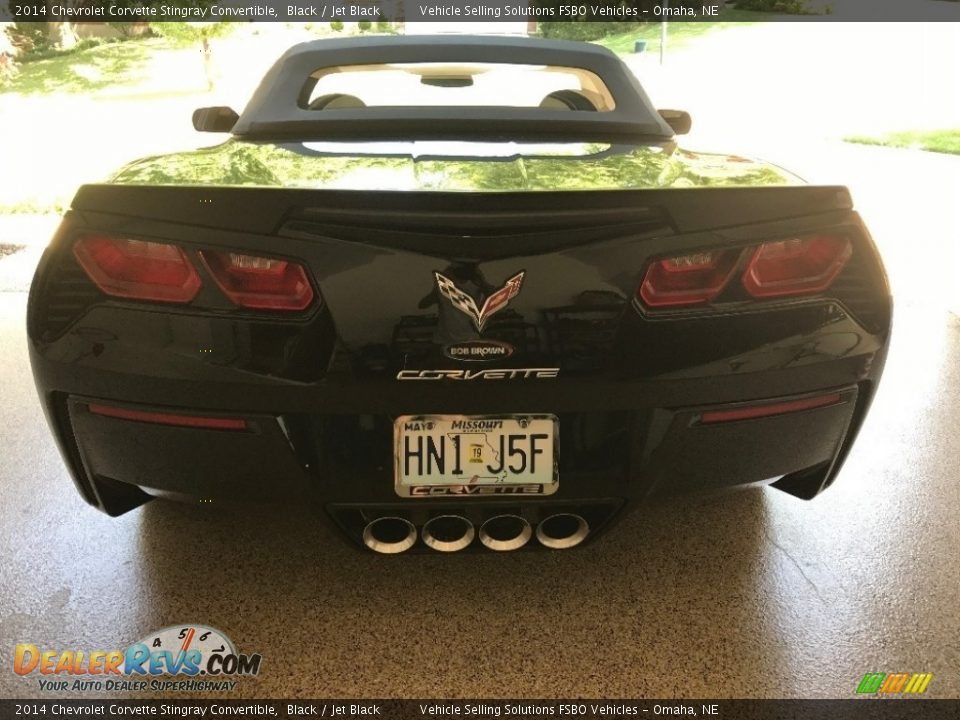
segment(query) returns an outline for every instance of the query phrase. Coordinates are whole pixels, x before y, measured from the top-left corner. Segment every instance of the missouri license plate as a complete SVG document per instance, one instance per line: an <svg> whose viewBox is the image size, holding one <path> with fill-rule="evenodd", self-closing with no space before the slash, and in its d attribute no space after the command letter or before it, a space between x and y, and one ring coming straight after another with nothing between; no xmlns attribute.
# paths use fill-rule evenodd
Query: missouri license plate
<svg viewBox="0 0 960 720"><path fill-rule="evenodd" d="M402 497L545 495L553 494L558 487L557 448L559 422L554 415L497 415L475 416L451 415L420 415L397 417L394 428L395 491Z"/></svg>

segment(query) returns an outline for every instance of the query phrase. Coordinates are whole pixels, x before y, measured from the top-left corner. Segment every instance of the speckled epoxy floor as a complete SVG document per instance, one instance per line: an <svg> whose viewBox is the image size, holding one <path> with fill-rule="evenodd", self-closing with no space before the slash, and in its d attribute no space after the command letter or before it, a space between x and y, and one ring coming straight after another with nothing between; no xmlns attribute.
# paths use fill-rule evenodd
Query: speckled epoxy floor
<svg viewBox="0 0 960 720"><path fill-rule="evenodd" d="M0 295L2 498L0 509L0 697L43 696L35 680L12 673L13 645L29 641L52 648L110 649L128 644L153 629L180 622L202 622L226 631L242 651L263 653L260 677L241 683L232 696L721 696L849 696L865 671L933 671L929 696L960 696L960 562L960 437L955 431L960 383L960 320L918 308L902 310L882 391L837 486L809 504L771 490L748 491L715 498L670 501L634 515L598 543L571 553L381 557L353 552L299 508L201 508L155 503L114 520L87 508L75 494L59 462L34 396L22 333L23 293Z"/></svg>

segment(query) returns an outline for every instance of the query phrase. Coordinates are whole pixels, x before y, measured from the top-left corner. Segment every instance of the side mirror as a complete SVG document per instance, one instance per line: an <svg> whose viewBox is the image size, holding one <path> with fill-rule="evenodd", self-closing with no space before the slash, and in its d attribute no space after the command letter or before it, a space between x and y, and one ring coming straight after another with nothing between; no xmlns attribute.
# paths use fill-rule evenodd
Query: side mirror
<svg viewBox="0 0 960 720"><path fill-rule="evenodd" d="M201 108L194 111L192 118L193 125L196 130L202 132L230 132L239 118L239 115L231 108L222 106Z"/></svg>
<svg viewBox="0 0 960 720"><path fill-rule="evenodd" d="M687 134L690 130L692 126L692 118L686 111L676 110L658 110L661 117L672 129L675 134L680 135Z"/></svg>

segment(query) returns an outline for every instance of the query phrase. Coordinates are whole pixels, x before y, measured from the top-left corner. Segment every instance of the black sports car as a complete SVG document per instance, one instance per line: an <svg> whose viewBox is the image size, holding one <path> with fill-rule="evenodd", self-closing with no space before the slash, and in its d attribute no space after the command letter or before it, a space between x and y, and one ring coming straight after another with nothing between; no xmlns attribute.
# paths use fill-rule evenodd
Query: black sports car
<svg viewBox="0 0 960 720"><path fill-rule="evenodd" d="M314 503L353 542L380 553L574 547L652 496L766 482L799 498L812 498L833 482L866 414L881 374L890 331L892 301L878 254L844 187L811 187L777 167L736 156L689 152L676 143L691 121L684 112L655 110L636 79L614 54L592 45L521 38L377 37L298 44L275 63L241 116L226 108L204 108L193 115L196 129L233 133L228 141L208 149L141 160L124 167L107 183L81 187L40 265L30 295L28 326L35 379L55 438L83 498L113 516L158 496L192 502L240 498Z"/></svg>

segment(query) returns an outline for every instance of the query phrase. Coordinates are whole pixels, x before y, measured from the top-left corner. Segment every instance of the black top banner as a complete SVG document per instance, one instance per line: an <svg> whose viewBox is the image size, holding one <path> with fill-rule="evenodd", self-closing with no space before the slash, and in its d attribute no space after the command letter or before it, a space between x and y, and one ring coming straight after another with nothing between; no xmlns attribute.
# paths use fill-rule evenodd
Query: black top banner
<svg viewBox="0 0 960 720"><path fill-rule="evenodd" d="M230 21L253 22L384 22L491 23L542 22L688 22L720 20L725 9L737 7L735 3L682 0L604 0L580 3L576 0L99 0L0 0L0 21L93 23L102 22L217 22ZM960 2L953 0L799 0L788 2L755 3L742 0L743 9L767 9L757 18L766 21L882 21L905 22L928 21L960 21Z"/></svg>
<svg viewBox="0 0 960 720"><path fill-rule="evenodd" d="M520 720L629 720L636 718L703 718L713 720L952 720L960 716L960 700L892 700L865 698L853 700L457 700L141 700L0 700L0 718L179 718L183 720L214 718L329 720L357 720L375 718L394 720L493 720L505 718Z"/></svg>

